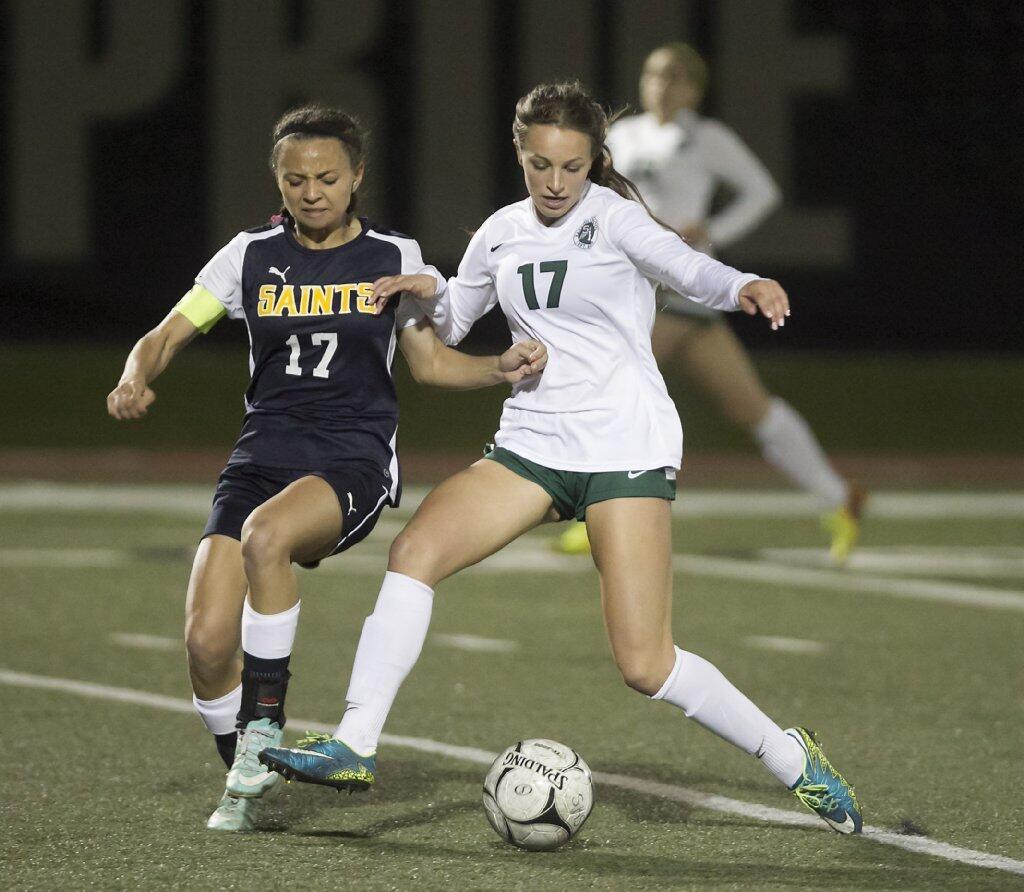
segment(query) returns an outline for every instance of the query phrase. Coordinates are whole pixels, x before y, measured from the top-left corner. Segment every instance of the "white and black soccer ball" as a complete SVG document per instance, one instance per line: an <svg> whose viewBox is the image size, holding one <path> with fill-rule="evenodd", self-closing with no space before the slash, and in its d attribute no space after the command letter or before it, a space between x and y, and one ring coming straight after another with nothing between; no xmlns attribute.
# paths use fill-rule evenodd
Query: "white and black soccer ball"
<svg viewBox="0 0 1024 892"><path fill-rule="evenodd" d="M593 782L590 768L577 752L563 744L548 739L530 739L517 742L499 755L487 773L483 788L483 802L489 823L505 841L528 850L551 850L565 843L582 827L593 807Z"/></svg>

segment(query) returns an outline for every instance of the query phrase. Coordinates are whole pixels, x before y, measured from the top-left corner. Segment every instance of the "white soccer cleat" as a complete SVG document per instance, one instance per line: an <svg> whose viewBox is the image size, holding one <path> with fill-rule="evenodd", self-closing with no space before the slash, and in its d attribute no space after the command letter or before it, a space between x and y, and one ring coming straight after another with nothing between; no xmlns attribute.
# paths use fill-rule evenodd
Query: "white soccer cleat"
<svg viewBox="0 0 1024 892"><path fill-rule="evenodd" d="M264 767L258 760L259 753L267 747L279 747L283 739L283 731L268 718L251 721L239 735L233 764L227 775L225 793L237 798L258 798L262 796L280 781L280 775Z"/></svg>

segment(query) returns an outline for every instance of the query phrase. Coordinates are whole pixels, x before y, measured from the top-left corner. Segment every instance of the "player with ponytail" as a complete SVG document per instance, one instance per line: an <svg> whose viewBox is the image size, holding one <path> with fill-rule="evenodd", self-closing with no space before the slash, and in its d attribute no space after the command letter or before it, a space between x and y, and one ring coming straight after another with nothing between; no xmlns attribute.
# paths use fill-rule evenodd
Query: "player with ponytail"
<svg viewBox="0 0 1024 892"><path fill-rule="evenodd" d="M475 232L456 275L441 287L432 275L385 277L374 284L379 301L406 291L415 295L446 343L457 344L482 315L499 303L516 342L534 338L546 343L551 357L542 377L516 385L504 406L492 452L431 491L392 545L387 572L373 613L365 621L349 684L347 709L336 731L293 749L272 748L259 755L264 765L306 782L345 787L357 775L368 786L376 776L376 746L397 691L418 657L427 632L436 584L480 561L543 522L575 518L588 524L610 648L625 683L644 696L666 703L759 760L771 774L839 832L859 832L862 818L852 787L831 767L811 733L802 728L782 729L728 681L713 664L675 645L671 613L673 581L670 507L682 458L682 427L651 352L656 280L711 307L763 315L776 330L789 316L788 298L777 282L739 272L691 248L650 216L629 180L615 171L604 144L608 122L604 109L577 83L539 85L517 103L512 135L529 196L496 212Z"/></svg>

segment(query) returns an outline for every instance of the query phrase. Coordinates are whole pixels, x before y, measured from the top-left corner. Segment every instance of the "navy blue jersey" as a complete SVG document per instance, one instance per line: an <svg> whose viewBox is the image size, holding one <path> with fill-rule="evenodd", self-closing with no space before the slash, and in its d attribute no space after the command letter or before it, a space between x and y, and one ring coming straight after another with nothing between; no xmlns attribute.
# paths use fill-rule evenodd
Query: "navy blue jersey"
<svg viewBox="0 0 1024 892"><path fill-rule="evenodd" d="M398 417L397 397L391 373L397 329L416 324L423 317L410 299L388 305L378 316L368 301L373 281L382 276L434 271L424 265L418 244L411 238L376 228L364 219L361 234L353 240L334 249L314 250L300 245L287 222L240 233L207 264L195 279L198 286L212 294L232 318L244 318L249 331L251 380L245 396L246 416L229 464L248 462L269 467L320 470L351 461L368 462L391 474L394 499L399 488L395 448Z"/></svg>

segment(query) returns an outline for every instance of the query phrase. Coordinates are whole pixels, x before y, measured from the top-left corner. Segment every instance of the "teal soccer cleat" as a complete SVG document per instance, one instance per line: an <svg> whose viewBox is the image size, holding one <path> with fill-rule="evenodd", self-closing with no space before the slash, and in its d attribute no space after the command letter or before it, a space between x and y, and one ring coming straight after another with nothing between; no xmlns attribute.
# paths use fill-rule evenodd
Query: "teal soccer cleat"
<svg viewBox="0 0 1024 892"><path fill-rule="evenodd" d="M343 742L326 734L309 734L298 741L295 748L276 748L264 749L259 755L259 761L269 769L289 780L332 787L339 790L358 791L366 790L376 782L375 755L361 756Z"/></svg>
<svg viewBox="0 0 1024 892"><path fill-rule="evenodd" d="M280 778L262 767L256 757L264 748L279 746L283 739L283 733L277 724L264 718L250 722L241 732L236 746L234 762L227 775L226 784L226 794L240 798L259 798L279 782Z"/></svg>
<svg viewBox="0 0 1024 892"><path fill-rule="evenodd" d="M855 790L831 764L822 751L813 733L803 728L788 728L785 733L792 737L799 743L805 754L805 764L803 774L790 789L801 803L817 814L835 831L844 834L860 833L862 829L862 816Z"/></svg>

